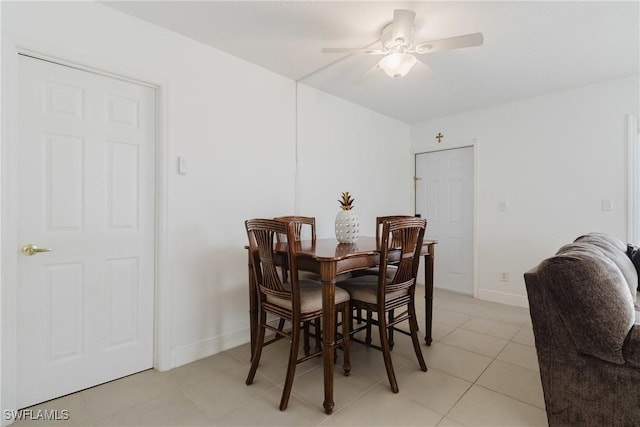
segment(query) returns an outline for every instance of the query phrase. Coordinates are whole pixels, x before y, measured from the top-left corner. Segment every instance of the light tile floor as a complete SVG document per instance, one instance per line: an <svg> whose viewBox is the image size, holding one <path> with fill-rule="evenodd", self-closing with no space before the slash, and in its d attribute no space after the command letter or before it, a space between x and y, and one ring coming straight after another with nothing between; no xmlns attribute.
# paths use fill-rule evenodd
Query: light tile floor
<svg viewBox="0 0 640 427"><path fill-rule="evenodd" d="M341 376L340 359L336 365L334 413L329 417L322 411L323 388L321 359L313 359L298 366L288 409L284 413L278 410L288 349L284 340L265 348L255 381L251 386L244 385L249 366L249 345L244 345L163 373L150 370L38 405L30 409L69 410L70 419L52 424L83 426L414 426L543 426L547 423L532 330L528 310L474 299L468 296L436 290L434 300L433 345L421 347L429 370L425 373L419 370L410 338L398 333L392 356L400 391L394 395L389 388L381 353L354 343L352 347L352 374L348 377ZM421 331L424 327L423 288L418 288L418 306ZM16 426L49 424L35 421L16 421Z"/></svg>

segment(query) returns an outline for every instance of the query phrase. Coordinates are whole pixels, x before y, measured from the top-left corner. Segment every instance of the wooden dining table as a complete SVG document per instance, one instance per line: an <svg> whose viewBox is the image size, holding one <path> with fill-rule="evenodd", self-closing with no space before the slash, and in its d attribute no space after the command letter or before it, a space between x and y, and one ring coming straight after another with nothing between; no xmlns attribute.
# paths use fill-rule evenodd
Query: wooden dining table
<svg viewBox="0 0 640 427"><path fill-rule="evenodd" d="M326 413L331 414L334 408L333 391L335 340L335 307L334 300L336 281L337 276L343 273L371 268L379 265L380 251L376 238L362 236L354 243L348 244L340 243L334 238L299 241L298 258L298 269L319 274L322 287L323 321L323 331L324 401L323 406ZM424 239L421 254L425 260L425 340L427 345L431 344L433 300L433 286L434 252L437 241ZM254 355L254 346L257 335L258 319L258 311L257 290L250 257L249 258L250 328L251 340L251 359ZM276 251L287 253L286 244L276 244Z"/></svg>

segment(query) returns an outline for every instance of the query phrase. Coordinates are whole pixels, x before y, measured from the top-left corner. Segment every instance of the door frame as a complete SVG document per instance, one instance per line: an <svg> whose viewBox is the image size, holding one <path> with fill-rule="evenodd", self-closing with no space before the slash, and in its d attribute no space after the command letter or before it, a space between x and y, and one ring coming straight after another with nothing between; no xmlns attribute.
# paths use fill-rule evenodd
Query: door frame
<svg viewBox="0 0 640 427"><path fill-rule="evenodd" d="M478 209L477 205L478 183L478 140L474 139L470 142L453 143L446 147L430 147L418 152L413 152L414 157L413 168L413 176L416 177L417 163L417 155L466 148L472 148L473 152L473 215L472 223L473 247L473 264L472 268L473 292L473 297L478 299L479 295L478 268ZM416 201L416 194L417 182L414 178L413 198L414 214L417 210Z"/></svg>
<svg viewBox="0 0 640 427"><path fill-rule="evenodd" d="M78 61L74 60L77 54L66 54L49 47L43 48L32 43L16 42L6 37L2 37L2 100L0 109L2 120L0 156L0 232L2 236L0 250L0 319L2 319L0 333L0 371L2 375L0 385L0 409L5 410L17 410L17 268L19 243L17 239L17 171L14 165L17 153L17 95L18 55L22 54L73 68L150 87L156 89L155 112L155 199L154 262L154 311L153 368L162 371L171 369L170 336L171 319L170 300L170 262L168 216L168 138L167 125L169 121L168 112L168 83L157 76L141 73L132 77L111 69L111 64L88 61L85 57ZM11 422L2 416L0 424L4 426Z"/></svg>

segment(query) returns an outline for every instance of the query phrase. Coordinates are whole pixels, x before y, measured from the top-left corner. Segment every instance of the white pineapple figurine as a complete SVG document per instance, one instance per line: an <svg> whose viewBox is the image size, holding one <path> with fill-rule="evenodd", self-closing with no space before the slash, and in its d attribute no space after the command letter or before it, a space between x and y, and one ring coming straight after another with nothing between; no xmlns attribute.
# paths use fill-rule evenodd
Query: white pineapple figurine
<svg viewBox="0 0 640 427"><path fill-rule="evenodd" d="M336 239L341 243L353 243L357 241L359 232L359 219L353 208L354 198L347 192L343 192L340 200L338 200L342 209L337 215L335 221L335 231Z"/></svg>

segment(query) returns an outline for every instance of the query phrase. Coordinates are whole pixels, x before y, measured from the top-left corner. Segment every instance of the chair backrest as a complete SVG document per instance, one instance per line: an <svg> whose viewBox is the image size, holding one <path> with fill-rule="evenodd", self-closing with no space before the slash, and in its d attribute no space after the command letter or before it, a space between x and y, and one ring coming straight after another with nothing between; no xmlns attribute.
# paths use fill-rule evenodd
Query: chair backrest
<svg viewBox="0 0 640 427"><path fill-rule="evenodd" d="M383 301L384 294L407 289L415 285L418 270L420 254L426 228L426 219L412 217L403 217L382 222L381 241L381 251L379 271L379 301ZM387 266L392 263L398 267L391 281L387 278Z"/></svg>
<svg viewBox="0 0 640 427"><path fill-rule="evenodd" d="M259 290L260 299L265 295L269 295L278 298L293 300L293 307L299 306L299 286L295 245L288 242L295 242L295 223L272 219L252 219L245 221L255 281ZM276 250L276 245L287 243L287 260L290 273L290 287L286 286L276 268L282 259L282 252ZM279 237L286 240L278 241Z"/></svg>
<svg viewBox="0 0 640 427"><path fill-rule="evenodd" d="M315 217L299 216L280 216L273 219L282 222L288 223L290 222L294 224L295 236L295 240L298 241L302 240L302 238L307 236L303 230L303 226L308 225L311 240L316 241L316 224ZM275 236L280 243L286 236L280 235Z"/></svg>
<svg viewBox="0 0 640 427"><path fill-rule="evenodd" d="M414 216L406 215L391 215L389 216L380 216L376 218L376 240L380 245L381 241L382 231L382 227L383 223L387 221L391 221L400 219L415 218Z"/></svg>

